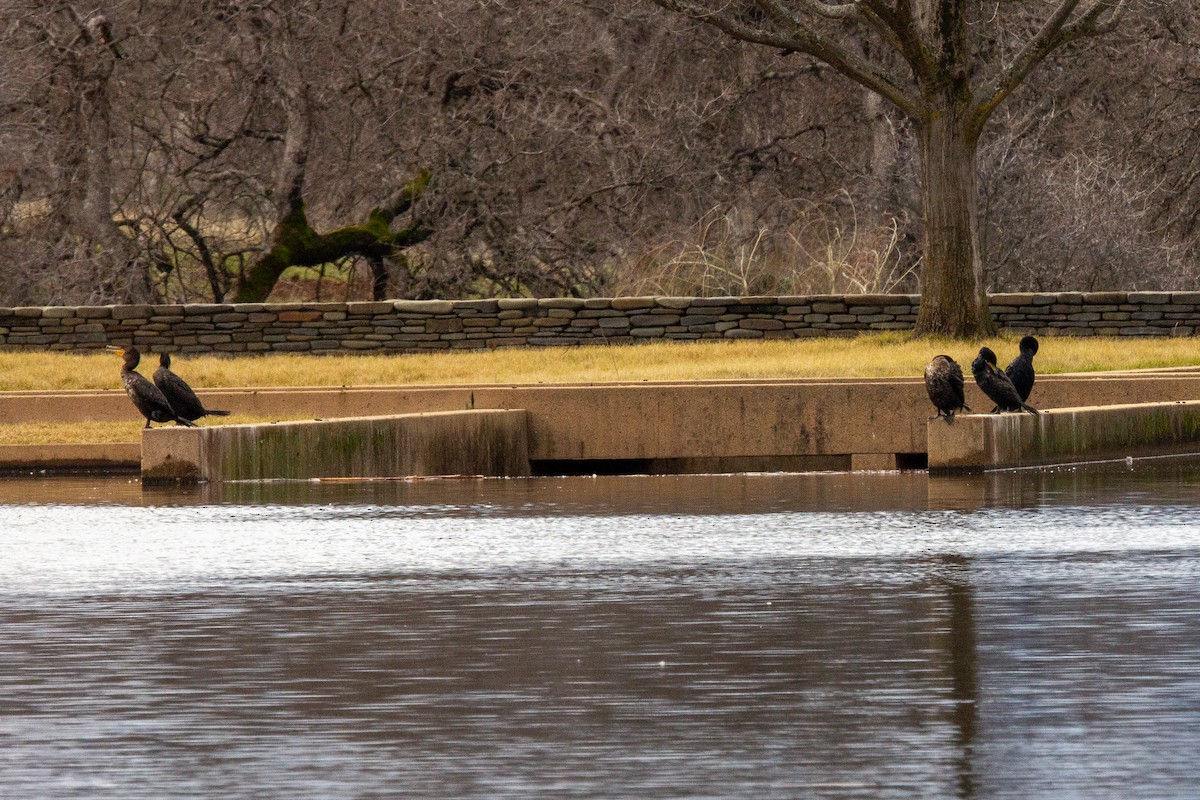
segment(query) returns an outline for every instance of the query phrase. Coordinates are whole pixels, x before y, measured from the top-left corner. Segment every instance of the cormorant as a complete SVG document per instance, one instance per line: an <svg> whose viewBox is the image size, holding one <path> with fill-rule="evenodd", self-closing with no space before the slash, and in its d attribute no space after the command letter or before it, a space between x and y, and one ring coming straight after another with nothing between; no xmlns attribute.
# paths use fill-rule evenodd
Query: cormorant
<svg viewBox="0 0 1200 800"><path fill-rule="evenodd" d="M1009 377L1019 394L1022 401L1028 400L1035 381L1035 371L1033 365L1033 357L1037 353L1039 345L1035 337L1027 335L1022 338L1019 343L1020 354L1009 363L1005 370L1005 374Z"/></svg>
<svg viewBox="0 0 1200 800"><path fill-rule="evenodd" d="M933 358L925 370L924 375L928 396L938 412L936 417L945 416L951 419L955 412L960 409L971 411L964 401L964 377L960 366L948 355L938 355Z"/></svg>
<svg viewBox="0 0 1200 800"><path fill-rule="evenodd" d="M989 347L982 347L972 363L972 371L977 385L988 397L996 403L996 411L1002 412L1023 410L1036 415L1038 411L1021 400L1019 393L1007 375L999 370L994 352Z"/></svg>
<svg viewBox="0 0 1200 800"><path fill-rule="evenodd" d="M160 365L153 375L154 384L164 395L179 416L192 421L204 416L228 416L231 412L222 410L206 409L191 387L181 378L170 370L171 358L169 354L163 352L160 356Z"/></svg>
<svg viewBox="0 0 1200 800"><path fill-rule="evenodd" d="M123 357L123 365L121 372L123 387L135 406L147 420L145 428L149 428L151 422L174 422L178 425L195 427L191 421L176 414L166 396L152 383L135 370L140 360L140 352L135 346L126 349L110 348Z"/></svg>

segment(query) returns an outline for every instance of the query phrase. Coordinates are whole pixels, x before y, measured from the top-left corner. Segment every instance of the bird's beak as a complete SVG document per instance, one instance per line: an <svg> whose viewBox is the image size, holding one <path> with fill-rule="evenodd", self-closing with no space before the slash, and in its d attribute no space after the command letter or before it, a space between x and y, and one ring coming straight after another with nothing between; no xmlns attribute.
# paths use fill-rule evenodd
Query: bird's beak
<svg viewBox="0 0 1200 800"><path fill-rule="evenodd" d="M123 348L111 345L107 345L105 349L116 354L116 355L123 356L125 352Z"/></svg>

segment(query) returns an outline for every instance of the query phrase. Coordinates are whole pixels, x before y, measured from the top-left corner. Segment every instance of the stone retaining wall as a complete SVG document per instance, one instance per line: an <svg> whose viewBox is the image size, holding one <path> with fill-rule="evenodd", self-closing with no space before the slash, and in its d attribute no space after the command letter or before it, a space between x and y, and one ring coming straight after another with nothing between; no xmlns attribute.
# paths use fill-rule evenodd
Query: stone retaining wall
<svg viewBox="0 0 1200 800"><path fill-rule="evenodd" d="M428 350L634 342L647 340L750 339L852 335L860 331L909 330L917 319L918 295L822 295L818 296L692 298L658 297L515 299L263 304L222 304L0 308L0 347L8 349L79 350L133 344L149 349L180 352L357 351L419 352ZM1200 292L1107 292L1099 293L992 294L990 310L1000 329L1015 333L1156 336L1192 336L1200 327Z"/></svg>

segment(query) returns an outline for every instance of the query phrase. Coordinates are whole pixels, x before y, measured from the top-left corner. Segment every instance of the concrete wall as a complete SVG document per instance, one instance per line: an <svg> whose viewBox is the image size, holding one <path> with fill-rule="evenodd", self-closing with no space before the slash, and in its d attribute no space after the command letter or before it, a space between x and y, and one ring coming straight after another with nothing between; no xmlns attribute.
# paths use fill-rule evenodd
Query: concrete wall
<svg viewBox="0 0 1200 800"><path fill-rule="evenodd" d="M241 480L476 475L495 477L529 476L527 416L522 410L478 410L278 423L191 428L165 427L142 432L142 478L149 480Z"/></svg>
<svg viewBox="0 0 1200 800"><path fill-rule="evenodd" d="M25 473L36 471L92 471L103 472L134 471L140 464L141 451L138 442L124 443L96 444L65 443L59 444L0 444L0 474Z"/></svg>
<svg viewBox="0 0 1200 800"><path fill-rule="evenodd" d="M900 466L918 466L926 448L926 421L934 412L920 378L509 386L441 386L199 390L206 403L233 411L228 421L304 416L324 419L472 409L527 409L529 452L535 471L553 473L604 469L602 462L611 462L611 471L663 473L824 469L890 469ZM1200 399L1200 373L1175 373L1049 376L1038 379L1031 400L1041 408ZM138 419L123 391L0 394L0 422ZM973 383L967 387L967 403L976 408L991 407ZM14 454L10 464L38 463L34 453ZM205 420L206 426L225 421Z"/></svg>
<svg viewBox="0 0 1200 800"><path fill-rule="evenodd" d="M661 340L796 338L912 328L920 298L915 295L824 295L791 297L531 299L274 304L170 305L0 308L0 348L70 350L136 344L146 349L176 352L359 351L416 352L432 350L609 343ZM1153 336L1194 335L1200 327L1200 292L1106 292L1100 293L1000 294L991 296L991 312L1001 329L1019 333Z"/></svg>
<svg viewBox="0 0 1200 800"><path fill-rule="evenodd" d="M1190 454L1200 452L1200 401L1171 402L1054 409L1035 416L1025 413L956 415L953 419L930 420L928 428L928 458L930 472L975 472L988 470L1118 459L1133 456Z"/></svg>

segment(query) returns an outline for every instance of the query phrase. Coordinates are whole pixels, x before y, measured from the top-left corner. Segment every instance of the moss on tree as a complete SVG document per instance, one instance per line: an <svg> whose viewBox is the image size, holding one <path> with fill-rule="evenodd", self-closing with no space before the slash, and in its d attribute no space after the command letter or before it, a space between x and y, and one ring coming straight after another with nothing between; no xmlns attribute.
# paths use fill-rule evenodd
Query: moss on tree
<svg viewBox="0 0 1200 800"><path fill-rule="evenodd" d="M432 232L415 225L393 230L391 226L396 217L408 210L412 204L427 188L431 175L427 170L421 170L416 177L385 202L370 211L364 224L345 226L322 234L313 229L308 221L304 200L296 196L273 230L270 248L245 272L233 301L241 303L264 302L285 270L294 266L312 267L334 262L349 256L360 256L368 260L376 274L375 293L377 297L386 289L386 281L379 278L384 261L401 259L403 250L425 240Z"/></svg>

